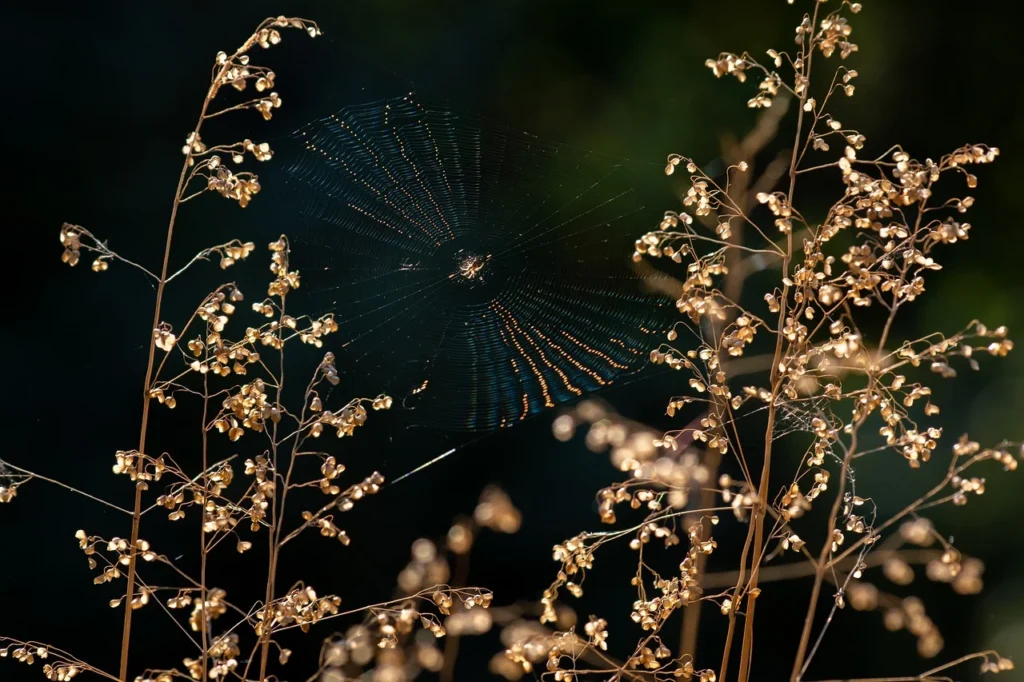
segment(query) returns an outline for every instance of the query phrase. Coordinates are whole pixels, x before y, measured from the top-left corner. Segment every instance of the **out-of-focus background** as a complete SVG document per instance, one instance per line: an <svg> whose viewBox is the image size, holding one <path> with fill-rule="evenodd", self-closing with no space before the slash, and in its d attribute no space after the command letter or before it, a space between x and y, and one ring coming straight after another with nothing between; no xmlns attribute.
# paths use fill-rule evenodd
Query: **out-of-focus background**
<svg viewBox="0 0 1024 682"><path fill-rule="evenodd" d="M60 267L57 234L62 220L84 224L128 256L156 267L185 134L193 123L215 52L236 45L263 16L284 12L316 19L327 33L319 44L292 33L264 61L277 68L284 104L271 129L279 134L339 107L410 90L552 140L615 157L629 166L650 206L637 220L637 235L655 226L662 210L679 208L676 183L661 172L668 152L713 160L723 135L742 135L755 120L744 104L754 85L716 80L702 63L720 52L788 48L806 1L754 0L612 3L504 1L468 3L398 0L340 3L260 3L80 3L56 12L39 4L6 9L3 70L6 301L0 345L3 355L4 458L129 504L130 487L109 476L112 454L135 440L152 293L144 283L116 267L101 277ZM929 279L928 294L903 317L896 331L905 338L958 329L974 318L1024 331L1024 282L1019 202L1024 182L1024 120L1014 66L1017 30L1005 3L869 0L853 22L858 94L836 109L844 124L862 131L874 152L898 142L918 158L937 157L966 142L986 142L1003 150L998 164L980 169L970 240L946 250L943 270ZM350 607L388 597L413 539L443 536L455 515L470 513L482 486L499 482L523 513L523 529L511 538L484 538L472 562L470 582L494 588L497 602L537 599L554 575L550 546L584 529L598 529L593 493L619 477L605 457L588 452L579 439L563 445L551 438L551 413L461 447L454 456L386 491L345 518L353 547L327 550L312 537L286 571L341 594ZM962 508L942 508L929 515L962 552L985 560L983 593L964 597L923 577L894 593L920 595L946 643L935 660L919 660L912 635L884 630L879 614L841 611L807 679L913 674L971 651L992 647L1024 664L1024 548L1020 475L992 472L985 495ZM115 670L122 612L108 608L109 589L95 586L72 537L78 526L107 536L128 533L119 517L34 482L0 512L0 634L46 639ZM947 447L964 431L983 444L1024 437L1024 356L1019 350L1004 359L983 358L980 372L963 371L955 383L933 380ZM787 675L809 584L796 580L768 596L759 623L757 673L767 680ZM258 199L247 211L191 204L182 219L179 257L223 234L265 240L289 227L268 222ZM392 476L466 439L446 433L391 439L359 435L340 456L356 470L379 468ZM623 563L596 564L587 610L608 618L616 646L636 641ZM885 514L942 476L939 470L914 471L890 456L864 464L861 473ZM606 391L601 397L630 416L662 428L668 396L685 391L677 376L659 376ZM139 614L141 633L132 666L173 664L188 642L152 608ZM491 640L468 645L455 679L486 679L486 660L500 645ZM709 608L696 666L718 667L722 620ZM4 664L0 680L35 679L38 671ZM719 544L739 545L746 527L719 530ZM221 582L254 580L242 561ZM243 135L267 135L252 115L239 125ZM389 415L374 416L368 429L387 433ZM294 679L304 679L310 662L297 656ZM169 426L164 443L177 444Z"/></svg>

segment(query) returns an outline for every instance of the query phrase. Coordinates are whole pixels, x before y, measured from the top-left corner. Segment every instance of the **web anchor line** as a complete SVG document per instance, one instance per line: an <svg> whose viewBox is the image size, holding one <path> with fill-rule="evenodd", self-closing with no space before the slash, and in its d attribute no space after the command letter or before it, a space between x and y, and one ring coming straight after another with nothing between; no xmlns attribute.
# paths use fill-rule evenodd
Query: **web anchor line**
<svg viewBox="0 0 1024 682"><path fill-rule="evenodd" d="M452 448L450 449L391 481L391 485L396 484L405 479L445 459L456 452L458 448Z"/></svg>

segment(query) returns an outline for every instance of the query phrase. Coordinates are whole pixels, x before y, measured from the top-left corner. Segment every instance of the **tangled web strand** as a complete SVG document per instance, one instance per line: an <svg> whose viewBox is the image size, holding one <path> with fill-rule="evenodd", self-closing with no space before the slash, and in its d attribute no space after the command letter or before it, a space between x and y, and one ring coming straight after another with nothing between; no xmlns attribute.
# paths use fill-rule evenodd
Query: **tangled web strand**
<svg viewBox="0 0 1024 682"><path fill-rule="evenodd" d="M295 258L304 258L304 287L337 316L343 356L362 374L403 400L414 423L458 430L487 430L511 425L539 411L602 388L643 366L652 335L664 328L663 302L641 290L639 278L626 263L638 228L640 207L625 169L586 152L536 138L487 121L427 105L410 95L345 109L304 126L287 138L288 184L303 216Z"/></svg>

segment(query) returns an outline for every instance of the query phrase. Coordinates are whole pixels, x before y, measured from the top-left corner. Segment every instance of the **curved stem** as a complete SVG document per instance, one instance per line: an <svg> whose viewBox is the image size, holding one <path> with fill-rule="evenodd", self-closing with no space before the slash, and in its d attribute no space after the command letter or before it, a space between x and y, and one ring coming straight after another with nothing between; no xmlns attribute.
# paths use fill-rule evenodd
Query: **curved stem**
<svg viewBox="0 0 1024 682"><path fill-rule="evenodd" d="M151 399L149 394L154 375L156 346L152 334L159 324L164 293L167 282L173 234L178 212L182 198L182 193L190 166L191 152L186 153L175 194L166 234L163 259L155 299L153 320L149 332L149 351L143 389L143 404L138 451L141 455L145 453ZM127 673L137 558L136 545L138 540L141 515L142 494L147 485L140 481L136 486L131 534L126 596L122 635L119 680L127 682ZM217 84L222 78L232 60L228 60L215 76L204 100L199 118L193 130L194 135L198 137L206 112L217 90Z"/></svg>
<svg viewBox="0 0 1024 682"><path fill-rule="evenodd" d="M764 458L757 502L753 514L751 531L754 539L750 578L746 590L748 597L740 659L739 682L747 682L752 664L756 600L759 594L758 584L759 570L763 554L764 521L768 504L768 495L777 399L782 385L782 377L779 369L783 356L784 334L778 333L774 361L771 373L771 391L764 445ZM799 157L796 151L799 147L804 123L804 107L810 92L810 78L814 52L815 40L813 35L802 49L805 66L801 71L803 86L797 107L797 121L793 151L790 161L787 203L792 208L797 177L796 173ZM785 323L789 289L788 280L790 263L793 256L793 237L791 229L787 234L786 254L782 266L782 273L785 280L780 298L780 307L777 328L781 332ZM811 25L816 27L820 0L816 0Z"/></svg>

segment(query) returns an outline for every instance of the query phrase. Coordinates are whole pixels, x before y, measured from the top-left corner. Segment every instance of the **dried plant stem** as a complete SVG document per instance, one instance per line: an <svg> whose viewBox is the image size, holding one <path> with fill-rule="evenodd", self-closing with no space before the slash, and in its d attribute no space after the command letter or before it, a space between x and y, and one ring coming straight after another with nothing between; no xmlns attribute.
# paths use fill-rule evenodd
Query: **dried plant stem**
<svg viewBox="0 0 1024 682"><path fill-rule="evenodd" d="M260 641L260 673L258 678L261 682L266 679L266 673L269 657L271 636L269 619L271 619L270 610L273 597L274 583L276 579L277 554L275 544L271 542L268 560L268 575L265 596L265 607L266 619L264 623L264 632ZM270 534L273 535L275 528L270 528Z"/></svg>
<svg viewBox="0 0 1024 682"><path fill-rule="evenodd" d="M733 605L729 612L727 633L723 649L723 654L720 669L719 679L725 682L728 669L728 665L735 631L737 607L746 574L747 560L754 535L748 531L744 544L739 563L740 567L736 584L733 591L732 601Z"/></svg>
<svg viewBox="0 0 1024 682"><path fill-rule="evenodd" d="M909 410L916 402L928 418L940 411L929 399L932 388L896 372L924 364L945 379L957 375L949 360L960 357L977 370L976 351L1004 357L1014 346L1004 326L991 329L977 321L953 335L931 334L884 353L897 310L923 293L925 272L942 269L931 256L935 247L968 239L969 224L952 217L921 223L932 188L942 173L963 174L969 189L978 181L964 166L994 162L1000 150L983 144L966 145L936 160L917 161L898 146L872 162L856 158L866 139L824 110L833 93L854 94L857 71L840 65L820 103L810 95L815 52L844 59L858 50L843 12L860 13L862 3L846 0L824 17L823 0L814 0L814 11L804 14L796 30L797 53L768 49L774 66L792 68L792 83L748 54L723 53L705 62L716 77L731 76L744 83L752 71L764 75L748 107L770 108L789 92L798 102L794 145L770 164L762 181L751 186L745 174L757 154L722 154L727 163L722 183L686 156L669 154L665 174L684 169L690 176L681 211L667 211L659 225L635 241L634 263L650 257L687 263L685 280L656 285L677 297L676 306L688 319L671 326L663 343L651 350L651 362L693 374L686 383L698 396L672 396L666 412L672 418L689 404L705 405L699 425L670 430L652 443L654 452L634 459L632 449L613 450L613 461L632 473L631 479L598 492L601 521L616 524L615 506L648 507L647 525L629 544L639 555L636 572L629 579L639 592L630 617L647 631L626 665L676 676L727 681L738 617L744 620L737 681L751 680L761 563L789 549L809 562L796 568L815 579L791 680L799 682L843 601L844 590L860 575L868 549L894 523L916 511L984 494L985 478L960 475L975 462L995 459L1011 472L1018 464L1008 441L987 450L965 435L957 442L946 478L927 494L877 526L878 507L871 498L857 495L853 460L880 450L893 451L915 469L931 459L943 429L919 424ZM680 603L687 606L678 653L684 656L695 649L699 612L693 598L722 574L703 579L704 558L719 546L700 523L689 524L690 550L671 581L645 563L644 546L660 537L668 548L680 541L664 504L686 509L688 496L678 486L709 479L730 447L743 470L743 477L719 476L723 501L732 505L738 521L749 521L736 573L728 574L729 593L701 597L716 602L729 621L719 670L696 670L692 661L675 658L659 637L664 620ZM830 144L844 144L841 159L832 165L842 172L843 194L814 227L793 204L804 153L830 150ZM781 258L781 282L763 295L776 326L741 306L743 275L767 268L766 250L735 246L744 231L762 236ZM563 571L545 595L545 619L555 621L550 605L563 585L579 597L583 570L591 568L594 550L613 535L580 534L555 547ZM742 356L762 329L775 340L767 386L738 386L722 355ZM792 480L773 504L769 496L776 446L793 433L813 433ZM826 520L825 543L812 553L789 523L808 512L836 474L841 478ZM761 465L756 485L748 468L733 412L752 400L759 406L744 413L764 418ZM959 574L961 554L920 518L900 536L916 545L923 532L943 542L940 578ZM888 311L878 348L868 347L853 310L875 304ZM942 646L941 637L915 604L908 629L919 635L918 650L928 657ZM854 608L897 608L902 602L867 583L858 586ZM607 411L589 406L554 428L559 440L571 435L576 423L606 424ZM815 615L826 579L838 588L832 610L810 647ZM885 447L858 447L859 430L874 413L881 417ZM768 210L785 240L775 244L749 214ZM823 246L852 227L856 242L835 256ZM589 646L605 645L605 622L594 616L588 625ZM947 199L940 208L963 213L974 204L971 196ZM1012 660L996 656L984 662L982 673L1013 669ZM614 439L593 427L587 446L606 447ZM681 325L698 340L698 347L675 346ZM696 217L716 236L701 235L693 225ZM661 594L648 597L645 580L648 576ZM560 662L551 656L547 670L561 674ZM771 191L781 177L789 179L786 191ZM833 407L853 408L849 421ZM767 531L763 525L769 513L776 521ZM703 462L687 447L705 450ZM843 561L849 567L841 575L834 565ZM846 532L860 537L848 545ZM853 509L868 504L866 516ZM582 671L565 668L566 678ZM753 253L738 261L737 251Z"/></svg>
<svg viewBox="0 0 1024 682"><path fill-rule="evenodd" d="M145 452L150 402L149 390L153 374L156 347L152 337L152 330L157 328L160 322L161 305L165 287L174 226L179 205L179 199L188 169L187 160L183 166L176 192L166 236L164 256L156 293L153 322L150 326L149 350L143 390L143 407L138 450L140 454ZM130 545L130 555L127 579L127 588L122 636L119 679L123 682L127 682L127 672L136 567L136 547L138 539L141 514L142 493L146 486L140 480L136 485L133 509L133 516ZM209 101L209 95L204 106L204 110Z"/></svg>
<svg viewBox="0 0 1024 682"><path fill-rule="evenodd" d="M813 625L814 615L820 595L821 586L831 553L831 537L843 498L849 467L857 448L858 431L864 420L862 418L853 428L850 446L844 457L840 477L839 489L829 517L826 537L817 564L814 582L791 676L792 682L797 682L806 670L811 660L807 655L807 649ZM901 301L896 299L891 307L880 337L876 355L881 357ZM927 200L922 201L916 216L910 240L916 240L920 231L922 218L926 210ZM905 262L901 268L900 280L905 281L910 262ZM868 386L872 386L877 380L875 372L868 370Z"/></svg>
<svg viewBox="0 0 1024 682"><path fill-rule="evenodd" d="M279 511L277 507L277 493L272 496L270 520L271 526L268 533L269 543L268 570L264 611L265 615L263 623L264 631L261 638L260 669L258 680L262 682L266 679L266 675L270 649L273 616L271 610L275 587L278 558L281 548L280 537L284 519L285 504L298 449L302 443L302 439L297 435L293 444L287 472L280 495L281 502ZM276 420L271 427L270 434L273 469L272 474L275 485L278 478L279 453L278 424ZM279 350L279 372L276 383L276 405L280 406L285 377L285 362L284 345ZM285 318L286 295L282 294L279 311L280 319ZM308 392L307 388L307 396L304 396L304 406L300 425L304 418Z"/></svg>
<svg viewBox="0 0 1024 682"><path fill-rule="evenodd" d="M744 620L744 630L741 648L739 678L740 682L747 682L753 649L753 630L756 599L759 595L758 584L758 574L763 555L763 526L767 501L774 427L776 415L775 401L777 394L777 387L781 385L777 378L773 378L772 384L776 387L772 394L772 401L768 411L768 419L766 427L764 459L758 493L758 500L752 512L753 556L751 560L751 576L746 588L747 602ZM782 338L780 334L776 352L776 363L772 371L774 375L777 371L781 352ZM785 311L785 290L782 298L783 302L780 313L780 323ZM784 270L788 270L789 256L787 254ZM733 607L739 608L738 600ZM748 542L751 535L748 531Z"/></svg>
<svg viewBox="0 0 1024 682"><path fill-rule="evenodd" d="M271 606L273 599L278 557L280 546L277 538L280 526L277 519L277 495L273 496L271 503L270 526L268 533L269 542L268 555L268 569L264 603L264 609L265 617L263 623L264 631L260 639L260 671L258 679L262 682L266 677L271 638ZM272 446L274 468L273 477L277 478L277 447L275 442Z"/></svg>
<svg viewBox="0 0 1024 682"><path fill-rule="evenodd" d="M179 208L182 202L182 192L188 178L192 155L190 149L186 154L175 193L166 234L163 260L156 290L153 321L150 326L148 343L149 349L143 389L143 408L141 420L138 452L144 455L150 411L151 398L149 394L154 373L156 346L152 337L153 330L157 329L161 321L161 308L168 275L173 233ZM125 605L122 636L119 678L121 682L127 682L127 674L137 557L136 546L138 540L141 515L142 494L146 486L140 480L136 485L133 512ZM212 82L204 99L199 117L192 132L197 139L208 108L216 92L217 85L222 79L231 61L230 59L220 70Z"/></svg>
<svg viewBox="0 0 1024 682"><path fill-rule="evenodd" d="M241 165L248 155L265 162L273 156L269 143L240 142L209 147L199 137L203 120L231 111L254 109L267 120L282 101L275 91L211 114L207 113L223 85L242 92L251 81L259 93L273 87L274 71L251 63L248 51L256 45L266 49L280 42L279 28L299 28L313 38L321 34L315 22L281 16L266 19L234 53L218 52L198 118L183 147L184 158L167 226L159 277L116 254L84 228L67 223L61 226L62 261L71 266L79 264L83 251L96 253L91 270L102 273L113 260L138 267L155 281L155 290L137 450L117 450L113 473L127 475L135 485L133 511L123 509L63 483L0 463L0 503L12 502L20 485L36 476L132 516L130 538L105 538L78 530L74 534L91 567L103 571L93 582L99 584L127 579L127 588L110 606L124 605L119 674L109 679L127 682L133 612L153 599L199 652L200 657L183 659L187 671L146 669L137 679L190 677L202 682L227 675L246 679L259 650L259 679L277 678L268 671L269 646L277 646L283 666L289 653L274 637L276 630L300 627L304 630L328 614L338 616L339 596L317 597L313 588L298 580L287 595L274 599L288 491L318 486L328 495L342 495L333 505L346 511L354 501L378 492L384 480L378 471L344 492L332 482L346 468L325 452L300 452L307 434L318 437L326 425L336 430L339 438L350 435L367 420L367 404L377 411L391 408L392 397L356 398L337 411L324 410L316 388L321 381L336 385L339 381L333 353L325 353L306 390L300 417L282 405L285 371L284 345L292 340L322 348L322 337L339 330L332 314L290 316L285 313L286 294L299 286L299 272L289 269L287 236L270 243L272 280L264 299L253 304L254 311L274 320L247 329L241 341L226 340L221 334L243 295L232 282L209 293L182 329L162 320L167 285L195 262L219 256L222 269L248 257L256 244L235 239L203 250L182 268L169 275L174 232L181 205L207 190L246 206L261 187L253 172L228 170L220 154ZM235 528L240 518L249 518L254 532L266 528L269 535L265 599L245 613L222 598L224 590L209 588L211 554L224 539L237 536ZM147 439L154 401L172 410L183 395L201 399L201 472L191 477L172 454L149 457ZM141 516L159 506L170 510L169 521L181 520L189 509L200 511L198 580L191 577L140 537ZM222 493L234 476L227 459L211 467L209 435L213 428L234 443L247 431L262 434L264 452L246 461L245 473L256 477L236 501ZM68 680L92 668L48 646L0 638L0 656L28 665L51 657L42 670L50 680ZM453 590L435 585L414 597L446 615L457 599L465 609L489 607L494 595L478 588ZM391 621L399 622L402 635L419 624L441 637L445 633L438 617L401 608L372 613L385 643ZM166 564L188 582L183 585L148 585L137 568L139 559ZM322 458L319 481L291 481L300 454ZM267 377L212 392L208 376L246 375L248 365ZM235 671L241 654L240 634L231 632L244 624L254 627L257 636L240 677ZM243 618L220 637L213 636L212 621L231 608ZM153 505L143 511L142 494L166 473L172 480ZM347 534L328 517L315 519L322 533L348 544ZM188 369L169 379L162 376L170 358L184 359ZM260 356L258 344L278 351L279 367L272 370ZM202 319L206 331L183 343L197 317ZM191 633L172 610L193 606L189 619ZM186 374L201 374L201 389L182 383ZM246 552L253 544L238 537L237 553ZM279 424L282 418L298 422L292 433ZM206 187L190 194L190 183L195 180ZM164 601L166 591L177 592Z"/></svg>
<svg viewBox="0 0 1024 682"><path fill-rule="evenodd" d="M729 165L737 164L755 156L774 138L780 122L788 108L788 97L778 97L776 105L759 116L755 127L739 141L722 140L722 148ZM695 656L703 600L696 600L685 609L679 652L680 656ZM730 249L725 254L727 270L724 286L724 293L727 299L736 301L740 299L744 283L751 270L742 267L738 251ZM751 479L743 451L729 401L716 400L716 409L720 423L729 423L734 431L737 453L746 478ZM742 174L730 185L728 193L733 202L746 214L753 199L749 191L748 175ZM777 158L765 170L754 185L761 191L769 191L777 182L782 173ZM723 350L719 352L719 361L732 377L741 375L744 368L735 366L745 360L732 358ZM718 473L723 458L718 450L709 450L704 464L710 472ZM700 508L713 507L716 491L706 487L701 493ZM707 555L699 554L697 558L697 575L702 576L707 560ZM733 231L736 243L742 241L744 222L738 221ZM717 327L724 327L737 316L731 307ZM775 359L765 355L764 370L776 363ZM721 413L728 412L728 420Z"/></svg>
<svg viewBox="0 0 1024 682"><path fill-rule="evenodd" d="M765 434L764 457L757 504L752 515L751 530L754 536L754 555L752 559L751 575L746 591L748 596L740 658L739 682L747 682L752 661L756 599L759 594L758 585L759 571L763 556L763 530L768 501L768 491L778 396L782 386L782 374L779 367L783 357L784 335L778 334L770 380L771 393ZM789 173L788 204L792 206L796 186L798 155L796 151L800 146L804 120L804 106L809 95L809 87L805 86L798 101L795 138L790 162ZM805 64L802 73L805 84L809 83L814 52L813 40L809 45L805 40L801 45L801 53ZM785 323L790 286L784 281L781 297L777 328L781 330ZM790 265L793 255L793 237L791 229L787 234L786 254L782 266L783 277L788 278ZM811 26L817 25L820 3L815 2Z"/></svg>
<svg viewBox="0 0 1024 682"><path fill-rule="evenodd" d="M203 405L201 427L201 437L203 494L202 507L200 515L200 596L202 608L200 625L201 623L202 658L201 656L202 674L201 682L205 682L208 678L209 626L209 619L206 612L207 596L207 560L208 556L205 519L206 511L206 497L209 493L208 458L208 436L207 425L209 402L209 396L208 375L203 374Z"/></svg>

